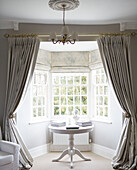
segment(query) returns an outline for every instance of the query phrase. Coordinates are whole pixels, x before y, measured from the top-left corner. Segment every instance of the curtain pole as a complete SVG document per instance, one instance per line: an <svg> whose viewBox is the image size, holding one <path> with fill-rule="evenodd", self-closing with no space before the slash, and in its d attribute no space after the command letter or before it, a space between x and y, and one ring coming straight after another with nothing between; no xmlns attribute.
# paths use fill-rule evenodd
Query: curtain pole
<svg viewBox="0 0 137 170"><path fill-rule="evenodd" d="M78 36L136 36L137 34L136 32L119 32L115 33L90 33L86 34L88 33L82 34L78 34ZM50 35L48 34L35 34L31 33L33 34L5 34L4 36L5 38L14 37L47 37ZM60 36L60 34L57 34L57 36Z"/></svg>

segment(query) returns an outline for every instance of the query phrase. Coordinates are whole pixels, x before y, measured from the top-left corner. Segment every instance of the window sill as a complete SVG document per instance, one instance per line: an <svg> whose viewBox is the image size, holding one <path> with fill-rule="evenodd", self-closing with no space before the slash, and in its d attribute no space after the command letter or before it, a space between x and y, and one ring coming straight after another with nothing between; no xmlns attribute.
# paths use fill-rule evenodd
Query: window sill
<svg viewBox="0 0 137 170"><path fill-rule="evenodd" d="M109 124L112 124L112 121L110 120L106 120L94 119L90 119L94 122L97 122Z"/></svg>
<svg viewBox="0 0 137 170"><path fill-rule="evenodd" d="M50 119L43 119L41 120L33 120L28 123L30 124L28 125L41 123L50 122Z"/></svg>

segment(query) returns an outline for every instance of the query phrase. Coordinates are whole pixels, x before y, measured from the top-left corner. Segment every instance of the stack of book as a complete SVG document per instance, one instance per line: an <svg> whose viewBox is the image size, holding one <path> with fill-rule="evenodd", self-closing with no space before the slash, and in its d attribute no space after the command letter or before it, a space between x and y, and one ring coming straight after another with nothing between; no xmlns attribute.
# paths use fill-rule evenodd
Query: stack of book
<svg viewBox="0 0 137 170"><path fill-rule="evenodd" d="M56 121L52 121L50 122L51 126L59 127L66 126L66 122L64 121L54 120Z"/></svg>
<svg viewBox="0 0 137 170"><path fill-rule="evenodd" d="M77 125L80 126L84 127L88 126L92 126L92 122L90 121L77 121Z"/></svg>

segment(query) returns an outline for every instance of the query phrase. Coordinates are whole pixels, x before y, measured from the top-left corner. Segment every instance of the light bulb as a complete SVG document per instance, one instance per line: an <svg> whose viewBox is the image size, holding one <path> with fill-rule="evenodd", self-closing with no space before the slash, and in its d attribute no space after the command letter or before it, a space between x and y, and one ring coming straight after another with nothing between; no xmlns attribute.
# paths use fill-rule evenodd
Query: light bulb
<svg viewBox="0 0 137 170"><path fill-rule="evenodd" d="M78 40L78 34L75 32L73 32L70 38L70 39L74 40Z"/></svg>
<svg viewBox="0 0 137 170"><path fill-rule="evenodd" d="M67 27L66 25L62 27L61 35L63 36L64 35L69 35L69 30L68 25Z"/></svg>
<svg viewBox="0 0 137 170"><path fill-rule="evenodd" d="M49 38L50 40L55 39L53 40L58 39L56 37L56 33L55 32L53 33L54 32L50 33L50 37Z"/></svg>

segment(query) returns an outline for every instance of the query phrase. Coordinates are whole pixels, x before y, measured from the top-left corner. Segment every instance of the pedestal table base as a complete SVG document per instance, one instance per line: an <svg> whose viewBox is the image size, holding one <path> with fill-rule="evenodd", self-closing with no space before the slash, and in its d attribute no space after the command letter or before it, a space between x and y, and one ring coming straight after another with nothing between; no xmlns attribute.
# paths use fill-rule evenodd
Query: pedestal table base
<svg viewBox="0 0 137 170"><path fill-rule="evenodd" d="M66 155L68 155L66 154L70 155L70 168L73 168L73 155L77 154L77 155L86 161L91 161L91 159L85 158L81 152L77 149L74 147L74 134L69 134L69 144L68 149L64 150L60 156L56 159L51 160L54 162L56 162L60 160Z"/></svg>

